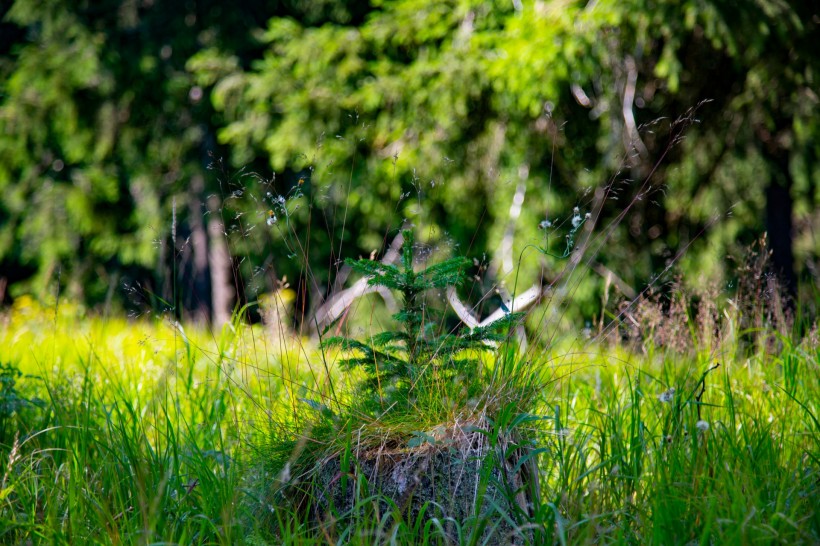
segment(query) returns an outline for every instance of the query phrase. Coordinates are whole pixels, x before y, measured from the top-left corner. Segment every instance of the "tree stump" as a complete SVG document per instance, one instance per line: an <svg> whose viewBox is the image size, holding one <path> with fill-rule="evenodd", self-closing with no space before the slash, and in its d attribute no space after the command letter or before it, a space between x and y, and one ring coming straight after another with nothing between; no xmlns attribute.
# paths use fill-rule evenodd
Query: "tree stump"
<svg viewBox="0 0 820 546"><path fill-rule="evenodd" d="M533 504L538 502L539 488L536 460L530 446L519 445L513 435L499 436L492 446L487 435L473 423L435 427L434 431L404 442L392 441L357 451L354 446L348 458L347 468L342 468L343 457L339 454L326 457L317 463L313 481L311 519L321 525L338 523L368 503L382 515L391 509L388 499L398 508L404 521L411 525L421 516L424 522L438 517L449 542L458 543L454 521L461 525L465 538L474 532L480 533L480 543L495 544L523 544L532 542L532 532L519 528L533 512Z"/></svg>

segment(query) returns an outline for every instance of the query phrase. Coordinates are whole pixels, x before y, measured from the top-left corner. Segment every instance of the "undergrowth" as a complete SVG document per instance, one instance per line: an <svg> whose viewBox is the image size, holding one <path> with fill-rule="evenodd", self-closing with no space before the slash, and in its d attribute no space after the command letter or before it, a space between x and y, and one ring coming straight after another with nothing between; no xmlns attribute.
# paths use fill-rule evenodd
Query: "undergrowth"
<svg viewBox="0 0 820 546"><path fill-rule="evenodd" d="M211 544L262 543L306 544L395 542L439 544L447 541L443 521L405 518L399 510L381 511L372 495L359 498L346 524L316 528L307 517L282 506L264 506L266 477L252 446L264 445L275 424L316 412L293 385L309 385L322 350L294 340L291 350L277 351L266 345L264 328L237 321L216 338L162 321L133 323L84 316L66 306L57 313L20 300L5 317L0 343L4 348L4 433L0 454L0 540L4 543L194 543ZM553 379L552 389L536 399L531 414L498 415L488 428L521 427L537 440L541 485L540 500L526 524L537 543L701 543L744 544L752 541L815 544L820 536L820 410L820 351L816 327L803 338L789 337L773 329L744 331L731 304L713 329L722 335L707 348L697 328L689 329L689 350L647 334L637 346L620 335L616 344L603 340L573 352L571 344L519 355ZM744 343L759 336L773 337L778 343ZM356 438L351 433L340 444L355 450ZM697 315L685 315L688 324L698 324ZM474 535L459 529L465 544ZM269 514L263 527L258 511Z"/></svg>

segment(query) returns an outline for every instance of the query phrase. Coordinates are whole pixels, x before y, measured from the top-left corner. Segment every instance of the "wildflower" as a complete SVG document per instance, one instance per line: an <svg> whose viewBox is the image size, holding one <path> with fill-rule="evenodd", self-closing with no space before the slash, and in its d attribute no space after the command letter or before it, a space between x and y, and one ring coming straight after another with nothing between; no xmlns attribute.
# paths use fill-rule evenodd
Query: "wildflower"
<svg viewBox="0 0 820 546"><path fill-rule="evenodd" d="M572 431L569 427L565 427L555 431L555 434L560 438L567 438L571 436L572 435Z"/></svg>
<svg viewBox="0 0 820 546"><path fill-rule="evenodd" d="M657 396L658 400L663 403L667 403L671 402L674 398L675 388L671 388Z"/></svg>
<svg viewBox="0 0 820 546"><path fill-rule="evenodd" d="M710 426L708 422L703 420L699 420L696 424L695 426L698 430L702 432L705 432L709 429L709 425Z"/></svg>
<svg viewBox="0 0 820 546"><path fill-rule="evenodd" d="M574 207L573 212L573 216L571 220L572 225L573 229L576 229L582 224L583 220L580 214L580 211L578 207Z"/></svg>
<svg viewBox="0 0 820 546"><path fill-rule="evenodd" d="M290 464L288 461L285 466L280 473L278 477L279 481L283 483L288 483L291 479Z"/></svg>
<svg viewBox="0 0 820 546"><path fill-rule="evenodd" d="M278 220L273 210L269 210L268 213L268 218L266 222L268 226L271 226L277 223Z"/></svg>
<svg viewBox="0 0 820 546"><path fill-rule="evenodd" d="M547 219L545 219L538 224L538 228L542 230L552 227L552 222Z"/></svg>

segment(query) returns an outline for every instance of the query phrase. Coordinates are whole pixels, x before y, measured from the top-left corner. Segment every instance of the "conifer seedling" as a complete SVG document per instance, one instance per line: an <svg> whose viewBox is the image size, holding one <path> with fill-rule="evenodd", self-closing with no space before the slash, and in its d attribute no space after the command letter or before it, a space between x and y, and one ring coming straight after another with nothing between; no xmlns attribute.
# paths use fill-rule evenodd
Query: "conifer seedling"
<svg viewBox="0 0 820 546"><path fill-rule="evenodd" d="M440 290L463 284L471 261L464 257L454 257L427 267L417 272L414 268L414 238L412 230L404 230L400 266L364 259L345 261L352 269L368 277L369 286L380 286L401 293L402 310L392 316L401 324L401 329L382 332L365 341L344 337L333 337L325 340L324 345L340 347L349 355L340 362L345 369L363 368L366 377L361 386L366 406L373 410L411 408L430 384L433 377L440 386L442 380L451 382L459 377L475 378L479 363L476 355L491 348L491 342L502 342L509 327L521 314L511 314L489 326L459 330L449 330L441 327L440 314L425 304L424 294L430 290Z"/></svg>

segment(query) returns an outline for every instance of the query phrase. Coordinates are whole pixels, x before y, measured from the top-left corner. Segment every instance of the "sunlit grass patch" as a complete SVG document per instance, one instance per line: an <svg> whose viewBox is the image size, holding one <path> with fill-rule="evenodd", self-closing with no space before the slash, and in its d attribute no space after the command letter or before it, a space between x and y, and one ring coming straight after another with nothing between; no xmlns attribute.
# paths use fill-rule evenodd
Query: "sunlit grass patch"
<svg viewBox="0 0 820 546"><path fill-rule="evenodd" d="M516 382L501 379L529 370L542 390L530 393L529 411L523 414L499 397L498 411L479 427L491 435L514 426L533 444L540 492L530 514L516 513L513 505L494 500L503 510L455 525L424 515L436 513L436 505L411 518L369 484L358 483L360 495L345 510L346 518L321 524L271 497L273 460L287 461L306 452L298 437L325 439L337 453L361 449L359 429L335 429L332 418L322 426L322 407L334 408L327 373L336 381L340 404L350 405L354 378L340 375L337 355L295 335L277 336L237 319L217 335L173 320L126 320L88 316L68 305L44 309L24 300L4 316L0 340L4 370L0 404L0 542L104 543L262 543L319 544L384 542L442 544L450 540L466 543L500 522L520 540L541 544L713 543L741 544L755 541L812 544L820 537L820 407L820 353L811 333L800 340L779 335L776 353L766 344L737 344L737 337L724 336L721 346L684 351L647 342L638 345L558 339L549 349L533 349L514 357L484 359L497 391L514 398ZM384 445L437 444L441 417L419 415L416 421L388 417L357 425L394 435ZM309 435L305 423L327 428Z"/></svg>
<svg viewBox="0 0 820 546"><path fill-rule="evenodd" d="M0 441L4 480L0 513L5 541L16 542L32 535L69 543L172 540L179 542L235 542L241 507L240 470L252 444L267 436L272 413L285 420L296 402L288 396L283 377L296 384L308 382L307 356L297 339L276 354L266 351L265 334L238 321L217 335L164 320L130 320L82 316L81 310L65 305L55 311L23 299L6 317L0 340L4 360L20 373L7 397L18 396L25 404L3 416L6 434Z"/></svg>

